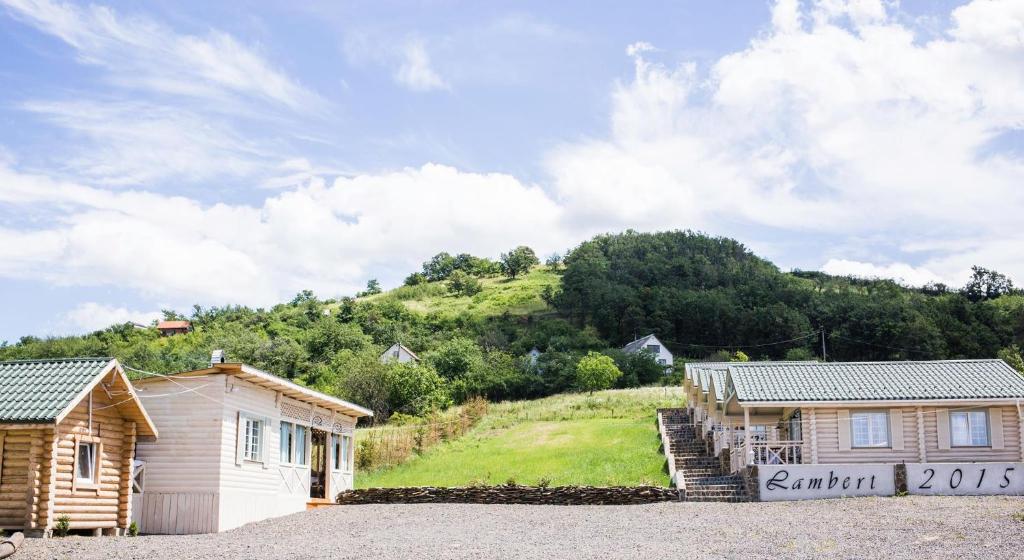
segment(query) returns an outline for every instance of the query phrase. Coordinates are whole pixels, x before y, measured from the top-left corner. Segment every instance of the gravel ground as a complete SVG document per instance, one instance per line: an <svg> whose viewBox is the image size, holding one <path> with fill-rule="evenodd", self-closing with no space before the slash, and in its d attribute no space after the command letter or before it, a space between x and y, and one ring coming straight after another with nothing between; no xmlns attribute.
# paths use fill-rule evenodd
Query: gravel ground
<svg viewBox="0 0 1024 560"><path fill-rule="evenodd" d="M670 503L636 506L361 505L329 507L253 524L217 535L32 539L11 559L168 559L235 558L239 559L410 558L524 559L529 558L723 558L805 557L852 558L1024 558L1024 522L1013 519L1015 513L1024 512L1024 497L907 497L746 504Z"/></svg>

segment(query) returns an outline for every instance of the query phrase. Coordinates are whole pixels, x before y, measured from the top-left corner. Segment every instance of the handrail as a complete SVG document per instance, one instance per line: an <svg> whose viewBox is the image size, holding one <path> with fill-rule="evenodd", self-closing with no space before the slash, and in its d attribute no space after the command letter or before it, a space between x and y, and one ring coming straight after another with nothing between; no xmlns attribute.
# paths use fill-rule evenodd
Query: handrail
<svg viewBox="0 0 1024 560"><path fill-rule="evenodd" d="M752 460L754 464L800 464L802 461L803 440L781 440L783 441L751 442Z"/></svg>

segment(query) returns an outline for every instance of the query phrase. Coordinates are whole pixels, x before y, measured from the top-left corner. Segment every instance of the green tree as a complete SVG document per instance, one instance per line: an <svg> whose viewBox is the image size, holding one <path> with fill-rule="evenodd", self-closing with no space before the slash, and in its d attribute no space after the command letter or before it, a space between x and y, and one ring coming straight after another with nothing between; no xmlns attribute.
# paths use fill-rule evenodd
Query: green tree
<svg viewBox="0 0 1024 560"><path fill-rule="evenodd" d="M466 296L470 297L480 292L483 288L481 282L476 278L460 270L455 270L449 277L446 284L449 293L459 296Z"/></svg>
<svg viewBox="0 0 1024 560"><path fill-rule="evenodd" d="M1024 374L1024 359L1020 347L1015 344L999 350L998 357L1015 369L1023 374Z"/></svg>
<svg viewBox="0 0 1024 560"><path fill-rule="evenodd" d="M482 359L482 354L478 345L472 340L462 337L458 337L441 344L435 349L425 355L426 361L435 368L442 377L452 380L464 377L475 368L476 368Z"/></svg>
<svg viewBox="0 0 1024 560"><path fill-rule="evenodd" d="M407 276L404 281L404 285L409 286L414 286L426 283L429 281L426 275L420 272L415 272Z"/></svg>
<svg viewBox="0 0 1024 560"><path fill-rule="evenodd" d="M429 281L440 281L446 279L455 269L456 263L454 257L446 252L439 253L423 264L423 273Z"/></svg>
<svg viewBox="0 0 1024 560"><path fill-rule="evenodd" d="M1013 282L1003 274L978 266L972 266L973 273L971 278L960 292L971 301L975 302L993 299L1015 292Z"/></svg>
<svg viewBox="0 0 1024 560"><path fill-rule="evenodd" d="M507 253L502 253L500 260L502 273L506 276L513 279L520 275L529 271L531 267L540 263L534 251L530 248L526 246L520 246Z"/></svg>
<svg viewBox="0 0 1024 560"><path fill-rule="evenodd" d="M377 279L373 278L368 281L366 287L365 291L362 292L361 296L366 296L378 294L382 292L381 286Z"/></svg>
<svg viewBox="0 0 1024 560"><path fill-rule="evenodd" d="M594 390L603 390L611 387L622 374L611 357L592 351L578 361L576 368L576 383L578 388L592 394Z"/></svg>

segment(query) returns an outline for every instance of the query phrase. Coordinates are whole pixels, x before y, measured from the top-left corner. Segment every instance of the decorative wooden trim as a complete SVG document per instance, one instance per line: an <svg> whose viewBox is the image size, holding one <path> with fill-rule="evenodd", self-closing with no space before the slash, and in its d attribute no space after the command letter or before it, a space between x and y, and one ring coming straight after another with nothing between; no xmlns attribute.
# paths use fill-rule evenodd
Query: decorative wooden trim
<svg viewBox="0 0 1024 560"><path fill-rule="evenodd" d="M989 408L988 413L991 450L1000 450L1004 449L1004 436L1002 412L1002 408Z"/></svg>
<svg viewBox="0 0 1024 560"><path fill-rule="evenodd" d="M4 445L6 434L6 432L0 431L0 484L2 484L3 461L4 453Z"/></svg>
<svg viewBox="0 0 1024 560"><path fill-rule="evenodd" d="M810 433L811 457L811 464L818 464L818 441L817 428L816 411L813 407L809 409Z"/></svg>
<svg viewBox="0 0 1024 560"><path fill-rule="evenodd" d="M919 460L923 463L927 462L927 448L925 436L925 427L923 407L916 407L916 420L918 443L918 448Z"/></svg>
<svg viewBox="0 0 1024 560"><path fill-rule="evenodd" d="M895 408L889 410L889 419L891 440L890 444L893 451L900 451L904 450L904 446L903 413L902 409Z"/></svg>
<svg viewBox="0 0 1024 560"><path fill-rule="evenodd" d="M852 448L850 410L839 409L841 410L837 410L838 434L838 446L840 451L850 451Z"/></svg>
<svg viewBox="0 0 1024 560"><path fill-rule="evenodd" d="M936 423L938 448L941 450L947 450L951 449L950 434L950 424L949 411L946 409L936 409Z"/></svg>

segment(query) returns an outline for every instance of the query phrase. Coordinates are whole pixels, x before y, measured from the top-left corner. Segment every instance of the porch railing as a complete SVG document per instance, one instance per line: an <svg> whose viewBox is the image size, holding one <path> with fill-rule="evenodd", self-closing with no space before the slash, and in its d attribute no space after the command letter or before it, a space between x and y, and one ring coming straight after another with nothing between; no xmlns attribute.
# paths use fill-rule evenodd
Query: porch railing
<svg viewBox="0 0 1024 560"><path fill-rule="evenodd" d="M754 464L774 465L785 464L800 464L802 461L802 453L803 441L788 440L784 441L752 442L751 446L752 462Z"/></svg>

